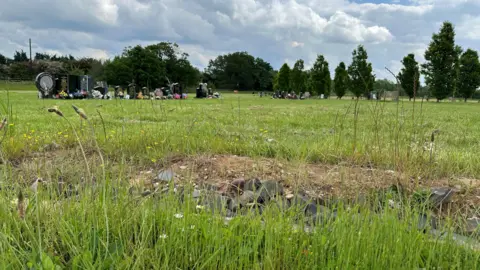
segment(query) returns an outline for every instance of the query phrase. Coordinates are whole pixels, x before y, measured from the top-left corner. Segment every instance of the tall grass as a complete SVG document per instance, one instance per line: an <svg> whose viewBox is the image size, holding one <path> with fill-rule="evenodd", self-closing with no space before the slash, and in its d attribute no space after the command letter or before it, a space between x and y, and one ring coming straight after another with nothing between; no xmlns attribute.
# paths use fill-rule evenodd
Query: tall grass
<svg viewBox="0 0 480 270"><path fill-rule="evenodd" d="M379 215L364 210L361 215L354 209L347 211L340 208L335 220L331 219L309 231L303 231L305 219L296 220L295 212L281 212L274 204L267 207L262 216L250 214L227 221L218 215L213 215L208 209L200 210L194 207L195 202L189 199L183 205L170 194L161 199L147 198L132 198L126 189L108 190L106 197L97 197L98 203L93 203L86 195L64 199L52 196L55 192L47 188L30 198L24 220L19 218L16 211L12 211L11 196L4 192L0 206L0 216L3 221L0 242L0 264L2 269L18 269L27 266L33 269L55 269L51 265L72 269L225 269L316 269L320 268L365 269L391 269L446 268L479 269L480 253L448 241L441 243L416 229L417 221L413 219L400 222L395 211L391 210ZM105 210L108 217L108 227L105 219L100 218Z"/></svg>
<svg viewBox="0 0 480 270"><path fill-rule="evenodd" d="M337 208L336 216L313 228L304 229L310 219L294 209L284 211L276 204L269 205L260 216L249 210L246 215L227 220L221 215L196 207L197 202L188 197L182 204L175 195L143 197L130 193L126 171L165 165L167 156L206 153L226 153L253 156L262 156L305 162L348 162L352 164L391 168L409 173L422 173L431 176L480 175L479 157L474 155L479 145L473 136L480 133L480 129L473 125L479 116L473 113L476 108L474 104L422 104L422 117L416 118L403 102L310 100L302 101L255 99L249 96L226 96L224 100L146 101L142 100L120 101L83 100L81 106L88 114L88 126L80 125L77 129L78 115L72 110L63 110L64 121L45 111L54 104L66 109L72 101L36 100L15 92L4 99L8 104L2 112L9 120L7 136L0 153L5 161L1 165L0 217L3 222L0 234L0 264L2 269L54 269L58 268L89 269L315 269L331 268L352 269L389 269L446 268L479 269L480 253L449 239L441 242L418 228L418 212L409 208L391 210L386 207L380 214L359 206ZM429 155L422 150L423 141L437 128L447 131L436 142L435 163L427 167ZM48 181L33 192L27 188L33 176L44 177ZM53 157L47 157L47 148L54 140L58 146ZM40 161L34 161L33 153L44 153ZM93 113L100 105L103 112L97 116ZM100 177L103 182L82 180ZM81 156L90 169L85 172ZM33 164L33 168L21 167L21 164Z"/></svg>
<svg viewBox="0 0 480 270"><path fill-rule="evenodd" d="M377 105L373 102L359 101L360 113L355 121L353 102L348 100L315 100L299 101L262 99L244 95L225 95L225 100L187 100L179 102L173 101L81 101L80 106L91 115L91 121L95 128L105 129L108 140L98 140L101 148L109 158L118 159L127 155L138 162L147 163L169 154L228 153L242 155L275 157L283 159L333 163L345 161L361 165L369 164L388 169L396 169L396 163L401 162L404 171L416 172L424 166L423 159L428 159L428 154L422 151L433 130L442 130L436 141L435 163L429 170L433 177L447 177L451 175L480 177L480 157L476 154L480 148L477 138L480 134L480 127L476 124L480 119L476 111L477 104L423 103L419 113L424 117L412 118L413 109L407 103L381 102ZM61 109L70 106L71 101L37 100L34 96L26 98L22 93L11 93L11 102L15 103L15 111L10 119L9 136L2 145L10 159L20 159L54 141L66 147L75 147L74 134L66 127L56 122L53 116L45 115L44 109L59 104ZM94 113L101 104L103 120ZM69 112L66 117L71 120L78 118ZM416 126L414 140L412 140L412 126ZM351 149L356 143L356 155ZM96 136L105 137L100 131ZM380 146L374 148L376 140ZM240 112L241 122L237 121ZM6 99L5 93L1 96Z"/></svg>

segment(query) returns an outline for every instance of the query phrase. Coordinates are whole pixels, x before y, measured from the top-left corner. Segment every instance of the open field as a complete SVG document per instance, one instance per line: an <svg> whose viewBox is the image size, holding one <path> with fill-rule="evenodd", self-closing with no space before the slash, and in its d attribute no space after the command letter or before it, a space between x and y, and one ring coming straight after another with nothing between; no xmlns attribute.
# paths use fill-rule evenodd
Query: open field
<svg viewBox="0 0 480 270"><path fill-rule="evenodd" d="M224 95L224 99L218 100L151 101L147 100L112 101L96 100L38 100L33 92L11 92L8 102L6 91L1 93L4 116L8 105L9 128L3 147L8 158L20 160L41 149L53 141L65 148L76 146L76 140L68 123L55 115L47 112L47 108L57 105L74 126L85 140L91 139L91 132L71 108L72 103L84 109L95 129L96 138L102 149L110 159L118 161L123 159L145 165L168 155L194 155L203 153L232 154L254 157L272 157L298 162L328 163L335 164L342 162L358 165L367 165L421 175L426 174L435 178L444 177L480 177L480 145L479 104L448 103L378 102L361 101L357 104L351 100L307 100L303 101L275 100L247 95ZM433 151L428 150L432 133L435 129L439 132L435 138Z"/></svg>
<svg viewBox="0 0 480 270"><path fill-rule="evenodd" d="M0 80L0 90L22 91L37 91L37 89L34 81L16 81L18 82L4 80Z"/></svg>
<svg viewBox="0 0 480 270"><path fill-rule="evenodd" d="M174 269L309 269L313 268L408 269L441 267L446 268L479 269L480 253L446 239L441 243L432 236L411 228L418 222L417 218L396 219L400 211L407 218L418 212L416 208L387 210L378 215L355 204L352 209L362 209L362 215L350 208L336 212L337 218L308 232L292 228L296 213L280 212L274 207L266 207L263 214L232 218L226 225L225 219L195 206L195 202L188 199L182 205L173 197L140 196L148 187L148 175L168 167L176 173L175 181L227 185L235 179L257 177L261 179L281 181L288 192L301 188L327 198L354 198L395 184L406 188L409 192L437 186L449 186L464 189L454 203L444 222L454 222L457 216L471 217L479 214L480 190L476 179L480 179L480 103L387 102L340 100L275 100L249 95L226 94L220 100L175 100L161 101L139 100L38 100L32 91L0 91L0 113L8 120L1 146L1 198L0 214L4 221L0 239L0 263L3 269L16 269L28 263L35 267L44 264L80 269L115 267L119 269L153 268ZM64 189L58 189L58 183L76 185L78 195L64 198ZM76 105L85 111L89 121L80 119L70 105ZM35 192L28 188L37 177L46 181ZM46 111L56 105L65 117ZM308 222L301 217L299 227Z"/></svg>

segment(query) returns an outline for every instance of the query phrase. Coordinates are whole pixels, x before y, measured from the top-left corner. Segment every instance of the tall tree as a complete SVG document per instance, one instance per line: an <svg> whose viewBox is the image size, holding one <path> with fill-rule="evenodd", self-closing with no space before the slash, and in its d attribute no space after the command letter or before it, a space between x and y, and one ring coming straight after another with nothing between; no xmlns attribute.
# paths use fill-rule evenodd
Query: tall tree
<svg viewBox="0 0 480 270"><path fill-rule="evenodd" d="M460 58L463 52L463 48L460 46L456 45L455 48L455 60L454 64L455 76L455 80L453 92L452 96L454 97L458 95L459 93L459 89L458 91L459 86L459 82L460 66Z"/></svg>
<svg viewBox="0 0 480 270"><path fill-rule="evenodd" d="M175 67L175 75L171 77L175 78L175 82L179 83L184 87L193 85L199 82L201 78L199 70L191 65L191 63L185 58L181 58L177 60Z"/></svg>
<svg viewBox="0 0 480 270"><path fill-rule="evenodd" d="M284 91L290 91L290 76L291 70L288 64L286 63L284 63L280 69L278 75L278 84L279 90Z"/></svg>
<svg viewBox="0 0 480 270"><path fill-rule="evenodd" d="M415 59L414 54L409 54L404 57L402 61L403 67L399 73L398 76L401 85L404 90L409 97L409 99L413 98L417 95L416 91L419 87L419 80L420 76L418 63Z"/></svg>
<svg viewBox="0 0 480 270"><path fill-rule="evenodd" d="M279 91L278 78L279 73L277 70L274 74L273 81L273 90L277 91L278 89Z"/></svg>
<svg viewBox="0 0 480 270"><path fill-rule="evenodd" d="M374 85L374 91L379 92L383 92L388 91L388 92L392 91L396 91L396 84L393 82L389 80L385 79L378 79L380 80L375 80Z"/></svg>
<svg viewBox="0 0 480 270"><path fill-rule="evenodd" d="M35 53L34 60L50 60L51 58L51 56L47 53L37 53L39 52Z"/></svg>
<svg viewBox="0 0 480 270"><path fill-rule="evenodd" d="M351 83L351 87L350 89L354 95L358 98L362 95L368 98L370 97L370 92L372 92L375 78L372 72L372 64L368 62L368 55L363 45L359 45L352 53L352 63L348 68L348 72L350 79Z"/></svg>
<svg viewBox="0 0 480 270"><path fill-rule="evenodd" d="M105 80L105 72L104 74L105 64L106 62L103 60L93 59L91 63L91 67L88 73L91 76L96 80Z"/></svg>
<svg viewBox="0 0 480 270"><path fill-rule="evenodd" d="M425 76L425 80L437 100L437 102L444 99L454 92L456 81L456 77L458 73L455 67L455 63L458 56L459 49L455 45L455 34L454 27L451 22L445 21L439 33L433 34L432 39L427 50L425 52L426 63L422 65L422 72Z"/></svg>
<svg viewBox="0 0 480 270"><path fill-rule="evenodd" d="M0 78L9 76L8 75L8 70L7 66L8 60L4 55L0 54Z"/></svg>
<svg viewBox="0 0 480 270"><path fill-rule="evenodd" d="M87 74L92 67L94 59L90 58L82 58L77 61L77 65L78 69L79 69L85 74L83 75L87 75Z"/></svg>
<svg viewBox="0 0 480 270"><path fill-rule="evenodd" d="M237 52L218 56L215 60L210 60L209 64L205 71L206 77L213 81L217 88L224 88L244 90L250 90L257 86L263 86L268 85L268 89L271 84L266 80L272 80L270 66L266 61L255 58L246 52Z"/></svg>
<svg viewBox="0 0 480 270"><path fill-rule="evenodd" d="M309 82L311 90L318 95L324 94L326 96L330 95L331 83L331 79L328 62L326 60L323 55L318 55L316 60L311 70L310 71L310 75Z"/></svg>
<svg viewBox="0 0 480 270"><path fill-rule="evenodd" d="M324 94L327 99L330 95L332 86L331 73L330 75L329 65L327 61L325 64L325 66L323 72L323 76Z"/></svg>
<svg viewBox="0 0 480 270"><path fill-rule="evenodd" d="M13 60L15 62L25 62L29 61L27 54L22 50L20 51L15 51L14 57Z"/></svg>
<svg viewBox="0 0 480 270"><path fill-rule="evenodd" d="M132 48L128 48L124 51L124 55L129 59L129 63L131 67L133 78L135 82L137 87L141 87L145 86L150 88L158 85L162 85L164 81L165 73L165 66L157 55L150 50L138 45Z"/></svg>
<svg viewBox="0 0 480 270"><path fill-rule="evenodd" d="M6 65L8 64L8 60L10 60L5 56L1 54L0 55L0 65Z"/></svg>
<svg viewBox="0 0 480 270"><path fill-rule="evenodd" d="M304 68L304 62L302 59L298 59L295 64L293 68L290 73L290 79L289 81L291 89L297 93L298 94L302 91L303 91L305 87Z"/></svg>
<svg viewBox="0 0 480 270"><path fill-rule="evenodd" d="M274 74L272 66L267 62L262 59L257 57L254 62L254 78L255 82L254 85L254 89L261 91L265 91L272 90L273 88L273 78Z"/></svg>
<svg viewBox="0 0 480 270"><path fill-rule="evenodd" d="M462 96L466 102L468 98L472 97L478 87L480 87L480 66L479 57L477 52L471 49L467 49L461 56L459 62L459 69L458 90L458 94Z"/></svg>
<svg viewBox="0 0 480 270"><path fill-rule="evenodd" d="M182 51L178 44L169 42L162 42L145 47L145 49L151 52L156 55L162 66L164 77L159 79L163 82L167 83L169 79L172 82L178 82L184 86L191 85L195 83L199 80L199 71L193 67L188 59L189 56L187 52Z"/></svg>
<svg viewBox="0 0 480 270"><path fill-rule="evenodd" d="M133 73L132 68L130 62L128 58L123 56L116 56L113 60L109 61L109 60L105 63L105 67L104 74L105 78L109 84L118 85L122 86L123 88L127 87L130 82L132 81L133 77Z"/></svg>
<svg viewBox="0 0 480 270"><path fill-rule="evenodd" d="M335 71L334 84L334 91L337 97L340 99L345 95L348 89L349 83L349 78L345 63L344 62L340 62L340 64L336 67Z"/></svg>

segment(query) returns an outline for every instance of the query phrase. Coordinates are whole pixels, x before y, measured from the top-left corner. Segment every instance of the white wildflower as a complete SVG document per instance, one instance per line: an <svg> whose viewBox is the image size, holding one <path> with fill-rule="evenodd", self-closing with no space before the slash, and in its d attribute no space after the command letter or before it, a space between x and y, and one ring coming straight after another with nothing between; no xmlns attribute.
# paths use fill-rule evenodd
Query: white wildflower
<svg viewBox="0 0 480 270"><path fill-rule="evenodd" d="M179 219L183 218L183 214L179 213L177 214L175 214L174 217L178 219Z"/></svg>

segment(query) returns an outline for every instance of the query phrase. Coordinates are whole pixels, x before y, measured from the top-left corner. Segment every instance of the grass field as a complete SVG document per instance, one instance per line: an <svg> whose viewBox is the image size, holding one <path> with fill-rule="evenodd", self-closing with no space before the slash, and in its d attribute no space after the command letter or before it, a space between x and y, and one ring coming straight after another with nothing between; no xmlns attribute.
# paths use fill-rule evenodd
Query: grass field
<svg viewBox="0 0 480 270"><path fill-rule="evenodd" d="M388 102L342 100L274 100L246 94L226 94L220 100L198 100L194 99L161 101L139 100L38 100L32 91L0 91L0 113L9 120L1 146L2 169L0 213L3 223L0 240L0 263L3 269L17 269L28 264L33 269L52 269L56 266L77 269L146 269L312 269L325 268L392 269L443 268L480 269L478 252L455 244L449 239L442 243L419 231L410 229L416 219L399 221L394 210L378 215L368 212L360 216L354 211L339 212L336 220L309 233L291 228L293 216L268 208L262 216L235 217L226 226L222 217L198 210L192 202L179 205L174 198L139 198L129 195L129 181L142 171L165 167L174 159L212 155L235 155L248 157L253 160L268 159L288 166L300 168L306 164L353 167L392 171L405 175L405 179L420 179L433 187L446 179L480 178L480 105L476 103ZM47 184L36 193L27 188L36 177L79 183L91 175L99 179L94 185L88 181L76 199L61 199L53 186ZM81 119L72 108L72 104L82 108L88 117L88 121ZM66 118L46 111L56 105ZM19 205L28 203L24 218L19 217ZM245 176L254 176L258 169L244 170ZM23 204L18 202L19 189L26 196ZM294 182L299 176L287 176L286 181Z"/></svg>
<svg viewBox="0 0 480 270"><path fill-rule="evenodd" d="M3 80L0 80L0 90L4 90L21 91L37 91L37 89L34 82L32 81L20 81L16 82Z"/></svg>
<svg viewBox="0 0 480 270"><path fill-rule="evenodd" d="M12 92L7 102L7 92L2 92L3 114L9 117L9 129L3 146L8 159L20 159L54 141L63 146L76 146L76 139L68 123L55 115L47 112L47 108L57 105L74 126L79 129L82 138L91 138L91 132L86 123L82 123L71 107L72 103L84 109L95 129L96 138L102 149L111 160L127 159L144 164L171 154L192 155L203 153L226 153L240 155L268 157L304 162L350 163L431 175L435 177L455 176L480 177L480 140L480 123L479 105L475 103L448 103L378 102L343 100L307 100L303 101L275 100L247 95L224 95L224 99L216 100L153 101L145 100L114 101L92 100L38 100L33 92ZM436 130L440 131L435 138L433 151L425 150L431 140L431 133ZM11 109L6 113L7 105Z"/></svg>

